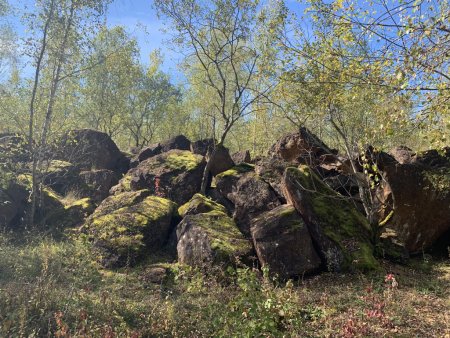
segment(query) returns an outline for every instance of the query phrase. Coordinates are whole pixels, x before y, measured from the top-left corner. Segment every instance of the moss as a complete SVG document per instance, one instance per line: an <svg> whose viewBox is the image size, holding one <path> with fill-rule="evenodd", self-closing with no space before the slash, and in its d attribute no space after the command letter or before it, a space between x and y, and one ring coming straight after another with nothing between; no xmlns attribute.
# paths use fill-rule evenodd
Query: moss
<svg viewBox="0 0 450 338"><path fill-rule="evenodd" d="M199 214L190 216L195 224L205 230L210 240L211 249L214 251L215 259L221 261L228 261L233 257L238 256L251 251L251 245L249 241L243 237L242 233L240 232L232 218L230 218L226 213L215 210L207 213Z"/></svg>
<svg viewBox="0 0 450 338"><path fill-rule="evenodd" d="M73 168L73 164L69 162L58 160L51 160L49 164L47 170L49 173L52 172L56 172L62 170Z"/></svg>
<svg viewBox="0 0 450 338"><path fill-rule="evenodd" d="M220 204L215 202L211 199L201 194L198 193L193 196L191 200L180 207L179 206L178 212L180 216L184 217L188 213L203 213L211 211L220 211L226 214L226 208Z"/></svg>
<svg viewBox="0 0 450 338"><path fill-rule="evenodd" d="M442 167L423 171L423 175L427 181L431 184L434 190L441 194L445 194L449 193L450 189L450 168Z"/></svg>
<svg viewBox="0 0 450 338"><path fill-rule="evenodd" d="M216 176L217 179L222 178L229 176L238 177L244 173L251 172L249 171L254 171L255 166L251 164L243 163L242 163L224 172L223 172Z"/></svg>
<svg viewBox="0 0 450 338"><path fill-rule="evenodd" d="M104 265L123 265L129 261L133 262L147 251L151 251L159 249L168 237L172 218L176 213L176 204L163 198L155 196L149 196L149 191L139 191L137 192L126 192L110 197L102 203L96 211L89 219L85 227L87 230L91 239L95 242L97 247L101 248L104 252L105 257L116 257L114 262Z"/></svg>
<svg viewBox="0 0 450 338"><path fill-rule="evenodd" d="M294 168L287 168L287 175L294 177L299 184L303 193L308 196L302 199L303 203L310 205L305 208L311 208L317 222L325 235L339 246L344 255L346 268L352 269L354 268L363 270L374 269L379 265L373 255L374 250L370 241L372 230L366 218L353 207L349 201L335 192L325 184L306 166L300 166L298 169Z"/></svg>
<svg viewBox="0 0 450 338"><path fill-rule="evenodd" d="M173 169L177 169L190 171L196 169L203 160L203 156L195 154L189 151L173 151L167 153L167 157L165 159L167 166Z"/></svg>
<svg viewBox="0 0 450 338"><path fill-rule="evenodd" d="M84 198L82 199L76 200L73 202L65 206L66 211L67 210L70 209L74 207L79 207L84 210L87 210L92 208L93 204L91 199L89 198Z"/></svg>

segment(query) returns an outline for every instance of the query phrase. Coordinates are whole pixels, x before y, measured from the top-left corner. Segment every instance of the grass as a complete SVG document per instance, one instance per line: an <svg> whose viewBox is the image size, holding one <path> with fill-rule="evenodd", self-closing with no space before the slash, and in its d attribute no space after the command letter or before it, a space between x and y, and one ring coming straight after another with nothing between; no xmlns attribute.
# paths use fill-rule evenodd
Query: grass
<svg viewBox="0 0 450 338"><path fill-rule="evenodd" d="M7 337L212 337L448 337L450 333L450 260L434 261L429 257L417 259L405 266L382 262L383 271L367 275L323 274L281 284L268 278L267 271L262 272L252 269L202 271L172 263L161 263L168 259L157 254L133 269L105 270L98 265L88 243L78 239L58 241L32 234L16 242L7 235L0 235L0 337ZM157 283L152 282L150 276L155 267L164 267L168 275ZM385 283L385 278L391 272L399 286L392 287L392 279Z"/></svg>

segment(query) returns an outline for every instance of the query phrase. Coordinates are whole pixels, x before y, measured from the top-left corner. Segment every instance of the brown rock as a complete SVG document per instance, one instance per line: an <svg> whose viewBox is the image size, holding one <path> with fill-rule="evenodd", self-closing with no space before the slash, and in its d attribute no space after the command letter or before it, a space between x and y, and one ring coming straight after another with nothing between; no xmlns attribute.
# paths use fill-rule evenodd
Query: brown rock
<svg viewBox="0 0 450 338"><path fill-rule="evenodd" d="M329 148L315 135L306 128L302 127L297 133L292 133L285 136L272 146L269 151L269 155L279 157L286 161L290 162L308 164L316 164L319 162L319 158L324 155L336 155L337 151ZM321 161L324 161L323 157Z"/></svg>
<svg viewBox="0 0 450 338"><path fill-rule="evenodd" d="M306 224L322 258L330 271L355 270L368 270L377 268L378 264L373 255L374 248L371 242L372 235L370 226L364 216L358 212L349 200L338 194L321 181L313 171L308 166L301 166L300 169L291 167L286 169L284 177L284 189L286 198L300 213Z"/></svg>
<svg viewBox="0 0 450 338"><path fill-rule="evenodd" d="M231 155L232 159L237 166L237 164L246 163L250 163L251 161L250 151L248 150L244 151L240 151L233 154Z"/></svg>
<svg viewBox="0 0 450 338"><path fill-rule="evenodd" d="M315 250L308 230L301 217L292 205L283 205L264 213L252 221L251 234L256 252L261 265L269 267L269 272L273 275L277 275L283 279L296 277L311 273L318 270L321 265L321 261Z"/></svg>
<svg viewBox="0 0 450 338"><path fill-rule="evenodd" d="M132 169L120 180L119 184L111 189L110 193L114 194L125 191L135 191L143 189L149 189L152 194L167 198L172 200L179 204L185 204L196 193L200 191L201 184L205 163L203 156L194 154L189 151L177 150L171 150L150 158L140 163L137 167Z"/></svg>
<svg viewBox="0 0 450 338"><path fill-rule="evenodd" d="M450 157L445 151L441 152L434 150L420 153L410 159L399 158L404 164L399 163L395 159L384 153L371 153L371 158L377 165L383 178L376 191L377 201L379 201L378 210L379 221L381 225L381 238L393 242L403 247L410 253L418 253L431 247L434 242L450 229Z"/></svg>
<svg viewBox="0 0 450 338"><path fill-rule="evenodd" d="M250 233L250 224L252 219L264 212L275 208L281 204L275 193L268 183L267 183L255 174L250 173L240 178L236 184L236 186L230 194L228 194L228 198L232 201L235 207L233 217L242 233L248 236Z"/></svg>

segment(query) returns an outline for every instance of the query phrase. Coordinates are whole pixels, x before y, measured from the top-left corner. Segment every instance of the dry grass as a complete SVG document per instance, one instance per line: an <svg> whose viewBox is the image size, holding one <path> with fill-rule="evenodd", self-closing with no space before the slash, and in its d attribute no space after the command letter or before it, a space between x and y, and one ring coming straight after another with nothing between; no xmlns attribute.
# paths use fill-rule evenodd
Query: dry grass
<svg viewBox="0 0 450 338"><path fill-rule="evenodd" d="M96 264L88 245L80 240L61 242L35 237L25 244L18 244L0 236L0 337L39 337L48 336L73 337L309 337L450 337L450 260L439 261L415 259L407 267L383 262L383 270L369 275L349 275L323 274L284 284L275 283L253 269L242 269L237 272L216 270L205 274L197 270L175 264L160 264L156 258L138 267L114 271L102 269ZM152 282L150 272L154 265L169 268L170 272L160 284ZM392 279L385 283L385 276L392 273L398 285L393 287ZM159 260L168 260L162 255Z"/></svg>

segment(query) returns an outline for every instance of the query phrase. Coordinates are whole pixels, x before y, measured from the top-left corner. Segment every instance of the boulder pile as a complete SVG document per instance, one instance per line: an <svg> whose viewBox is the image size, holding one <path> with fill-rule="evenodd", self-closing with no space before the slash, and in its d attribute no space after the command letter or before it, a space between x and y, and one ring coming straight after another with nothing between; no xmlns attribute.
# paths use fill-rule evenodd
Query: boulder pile
<svg viewBox="0 0 450 338"><path fill-rule="evenodd" d="M249 264L268 268L270 273L283 279L295 278L321 271L366 271L378 268L377 256L399 259L430 249L450 232L450 148L417 153L406 147L398 147L387 153L369 147L364 155L356 159L349 159L330 148L305 127L296 132L286 135L270 148L267 155L251 160L248 150L231 155L225 146L215 147L212 139L191 142L183 134L162 143L150 145L129 155L124 154L106 134L88 129L70 131L60 140L54 157L47 160L43 177L45 198L39 206L37 219L49 227L76 228L88 238L99 255L99 260L105 267L114 268L131 265L162 252L167 252L181 263L201 267ZM19 229L26 218L30 202L30 173L23 169L19 176L0 186L0 226ZM6 153L21 140L18 136L4 136L0 143L0 152ZM372 218L365 214L359 190L364 188L374 202L371 206ZM28 168L29 155L13 152L13 161L24 163L21 168ZM200 193L204 176L208 179L207 192Z"/></svg>

